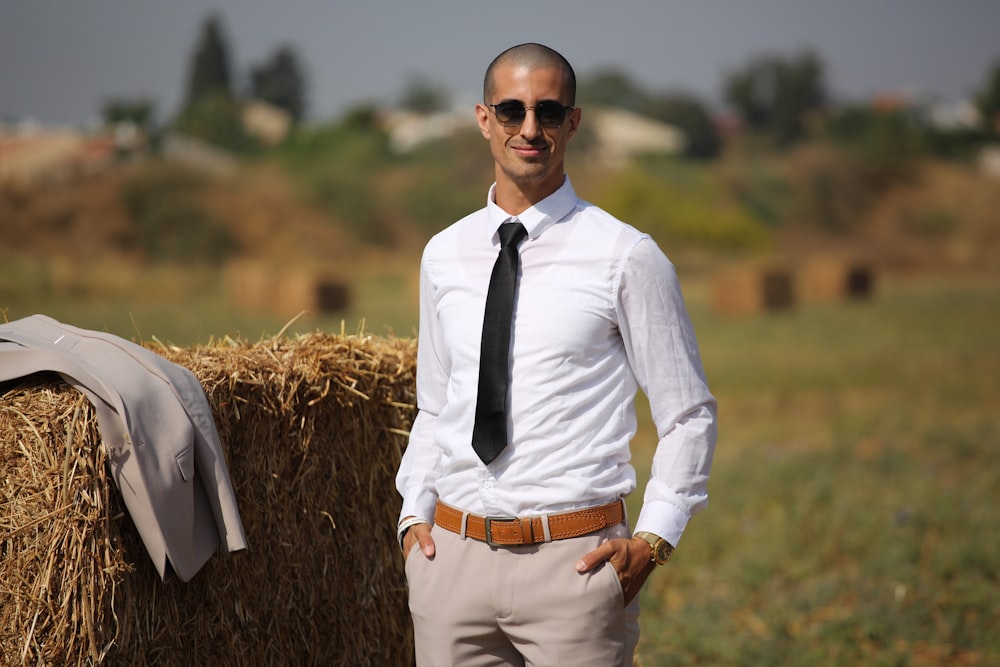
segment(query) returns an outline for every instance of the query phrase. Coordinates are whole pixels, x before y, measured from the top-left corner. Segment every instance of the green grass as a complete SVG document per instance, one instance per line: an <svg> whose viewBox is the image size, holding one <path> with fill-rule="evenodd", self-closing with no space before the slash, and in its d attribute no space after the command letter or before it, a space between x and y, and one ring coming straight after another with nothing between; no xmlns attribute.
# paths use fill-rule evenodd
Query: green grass
<svg viewBox="0 0 1000 667"><path fill-rule="evenodd" d="M1000 348L995 337L1000 321L1000 284L924 284L885 286L873 301L823 306L745 320L724 320L707 312L692 298L692 309L710 382L720 402L720 437L710 486L711 506L692 522L670 567L655 573L644 590L640 653L646 665L882 665L999 664L1000 649L997 558L1000 553ZM645 430L637 441L637 460L644 462L653 443Z"/></svg>

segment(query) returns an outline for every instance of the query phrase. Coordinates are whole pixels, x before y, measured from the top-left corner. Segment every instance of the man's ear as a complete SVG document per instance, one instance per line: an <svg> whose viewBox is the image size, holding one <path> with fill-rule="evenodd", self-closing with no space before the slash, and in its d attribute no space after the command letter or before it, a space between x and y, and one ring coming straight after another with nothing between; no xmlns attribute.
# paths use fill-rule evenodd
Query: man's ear
<svg viewBox="0 0 1000 667"><path fill-rule="evenodd" d="M568 137L572 137L576 133L579 128L582 117L582 110L578 107L570 111L567 117L567 122L569 126L567 130Z"/></svg>
<svg viewBox="0 0 1000 667"><path fill-rule="evenodd" d="M491 138L490 134L489 117L489 108L482 104L477 104L475 109L476 117L481 133L487 140Z"/></svg>

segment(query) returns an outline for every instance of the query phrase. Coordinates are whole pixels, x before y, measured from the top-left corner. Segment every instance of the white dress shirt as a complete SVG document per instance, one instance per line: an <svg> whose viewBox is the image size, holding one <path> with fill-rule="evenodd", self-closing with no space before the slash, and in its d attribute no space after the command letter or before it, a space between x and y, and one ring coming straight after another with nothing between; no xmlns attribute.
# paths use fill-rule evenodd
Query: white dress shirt
<svg viewBox="0 0 1000 667"><path fill-rule="evenodd" d="M676 545L691 516L707 504L707 482L716 440L716 403L707 386L696 342L673 266L652 239L595 206L577 198L568 177L558 191L514 218L496 206L492 187L485 207L435 235L427 244L421 261L417 380L418 411L396 480L403 502L401 515L432 519L436 500L479 515L529 516L590 507L627 495L637 487L628 445L636 430L634 399L639 386L648 396L659 439L636 530L648 530ZM499 248L498 227L513 219L522 222L529 234L520 247L519 281L512 327L508 428L510 443L494 462L484 465L471 446L477 394L482 323L488 283Z"/></svg>

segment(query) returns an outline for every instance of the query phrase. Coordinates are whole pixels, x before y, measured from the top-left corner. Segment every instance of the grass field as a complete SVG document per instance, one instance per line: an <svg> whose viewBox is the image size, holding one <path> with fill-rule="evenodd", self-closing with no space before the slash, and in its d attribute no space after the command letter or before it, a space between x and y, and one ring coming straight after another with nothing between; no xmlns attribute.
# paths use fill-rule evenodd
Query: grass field
<svg viewBox="0 0 1000 667"><path fill-rule="evenodd" d="M711 385L720 403L720 437L710 488L711 506L693 521L670 566L653 574L643 593L641 660L650 666L1000 665L1000 507L1000 281L921 281L881 284L871 300L810 307L746 319L722 319L708 310L705 289L694 280L685 287ZM147 276L143 299L88 298L48 285L27 268L8 263L0 273L0 305L11 319L39 311L87 328L106 329L125 337L186 345L236 333L252 340L278 332L283 320L245 315L220 306L220 287L212 275ZM363 316L370 333L412 335L416 321L412 271L393 269L358 277L357 308L338 317L297 321L291 330L316 328L356 330ZM647 416L635 446L638 470L644 474L653 444ZM177 290L189 291L178 307ZM635 517L640 493L631 498Z"/></svg>
<svg viewBox="0 0 1000 667"><path fill-rule="evenodd" d="M644 591L640 652L644 665L1000 665L1000 587L997 562L1000 555L1000 349L1000 283L946 283L934 281L884 286L871 301L830 305L746 320L722 320L705 311L696 295L690 301L711 385L720 402L720 437L710 486L711 506L693 521L671 565L654 575ZM641 433L636 454L644 461L652 444L647 432Z"/></svg>

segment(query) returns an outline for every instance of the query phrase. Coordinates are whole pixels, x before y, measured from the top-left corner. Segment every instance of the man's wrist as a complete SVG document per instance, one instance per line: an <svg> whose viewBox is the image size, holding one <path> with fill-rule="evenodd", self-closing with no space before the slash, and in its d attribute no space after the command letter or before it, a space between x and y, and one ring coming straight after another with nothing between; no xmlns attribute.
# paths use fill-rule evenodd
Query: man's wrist
<svg viewBox="0 0 1000 667"><path fill-rule="evenodd" d="M646 531L638 531L633 536L649 543L651 550L651 561L657 565L665 565L670 559L674 551L674 547L663 538L653 533Z"/></svg>
<svg viewBox="0 0 1000 667"><path fill-rule="evenodd" d="M403 540L406 534L412 526L422 524L428 524L431 522L426 519L414 516L402 518L397 527L397 539L401 552L403 548Z"/></svg>

